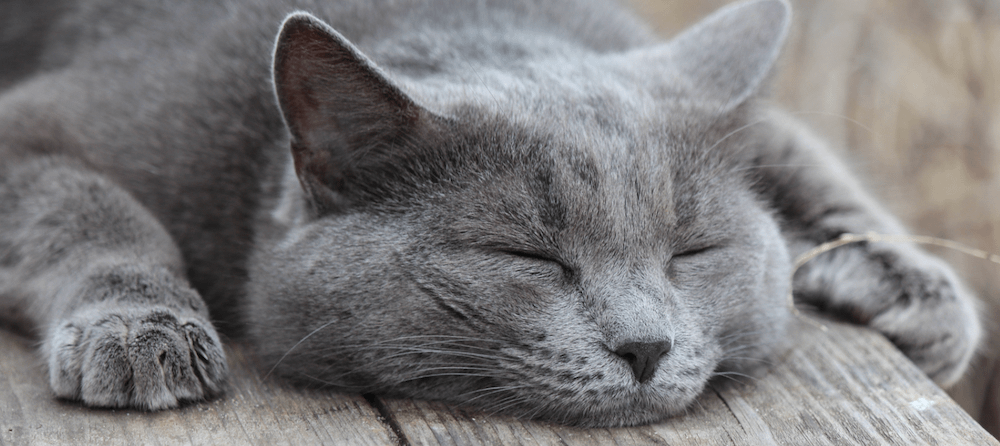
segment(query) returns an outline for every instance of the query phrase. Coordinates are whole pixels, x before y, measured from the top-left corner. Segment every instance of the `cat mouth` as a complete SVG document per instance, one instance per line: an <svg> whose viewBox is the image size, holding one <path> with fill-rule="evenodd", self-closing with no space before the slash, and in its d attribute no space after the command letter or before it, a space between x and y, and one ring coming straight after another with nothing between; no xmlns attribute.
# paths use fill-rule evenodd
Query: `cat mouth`
<svg viewBox="0 0 1000 446"><path fill-rule="evenodd" d="M608 386L600 390L587 388L581 392L567 389L552 389L541 391L535 388L523 388L514 393L518 396L507 397L505 407L496 407L505 400L498 400L497 404L488 404L480 409L490 412L510 412L519 418L542 419L563 424L585 427L617 427L639 425L657 421L683 413L705 388L708 379L676 383L640 384L636 386ZM516 399L522 401L516 404L511 401Z"/></svg>
<svg viewBox="0 0 1000 446"><path fill-rule="evenodd" d="M477 390L475 395L468 395L460 404L471 406L488 413L509 413L519 418L542 419L559 423L587 427L615 427L645 424L683 413L703 391L712 376L715 364L705 355L691 355L679 350L674 357L664 357L652 376L643 381L638 379L630 365L611 355L598 360L591 357L586 366L570 361L561 366L550 363L522 363L502 375L511 375L485 391Z"/></svg>

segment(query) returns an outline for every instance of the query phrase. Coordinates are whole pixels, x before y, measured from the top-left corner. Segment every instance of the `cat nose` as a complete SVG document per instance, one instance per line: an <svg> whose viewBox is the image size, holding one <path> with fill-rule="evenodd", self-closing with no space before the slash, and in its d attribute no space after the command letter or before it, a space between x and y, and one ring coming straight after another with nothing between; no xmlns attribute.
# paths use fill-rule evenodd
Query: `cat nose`
<svg viewBox="0 0 1000 446"><path fill-rule="evenodd" d="M659 361L662 357L669 353L672 343L668 340L666 341L650 342L627 342L614 351L615 354L627 361L631 368L636 379L640 383L644 383L651 379L655 372Z"/></svg>

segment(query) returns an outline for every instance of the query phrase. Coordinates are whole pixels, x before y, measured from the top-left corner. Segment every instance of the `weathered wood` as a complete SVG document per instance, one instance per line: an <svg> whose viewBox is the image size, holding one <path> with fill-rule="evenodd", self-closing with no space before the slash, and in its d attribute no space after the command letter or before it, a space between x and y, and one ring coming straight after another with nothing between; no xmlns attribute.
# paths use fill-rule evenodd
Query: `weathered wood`
<svg viewBox="0 0 1000 446"><path fill-rule="evenodd" d="M113 445L162 444L245 445L322 444L395 445L397 438L363 397L288 389L272 380L264 382L249 364L243 348L237 346L227 349L232 370L231 387L225 396L213 402L192 405L178 410L149 413L130 410L93 410L73 403L56 400L48 387L42 366L36 358L30 341L7 332L0 332L0 444L96 444Z"/></svg>
<svg viewBox="0 0 1000 446"><path fill-rule="evenodd" d="M583 429L470 413L435 403L405 400L384 400L405 438L413 445L540 444L594 445L603 444L672 444L726 445L805 444L885 444L902 445L925 444L999 444L880 335L866 329L832 323L827 333L802 323L796 330L797 347L775 362L770 373L742 385L719 385L705 392L688 414L655 425L624 429Z"/></svg>
<svg viewBox="0 0 1000 446"><path fill-rule="evenodd" d="M598 445L615 444L648 445L885 444L1000 445L881 336L866 329L831 322L828 333L801 323L794 332L796 347L773 363L769 373L743 384L718 385L706 391L686 415L648 426L612 429L584 429L472 412L433 402L392 399L378 401L388 421L364 397L291 389L272 380L262 381L242 347L232 346L229 351L233 375L231 390L217 401L156 413L88 409L54 399L29 340L7 332L0 332L0 444L78 444L82 441L104 444L284 444L463 445L493 444L516 445ZM398 439L392 428L397 428L403 437Z"/></svg>

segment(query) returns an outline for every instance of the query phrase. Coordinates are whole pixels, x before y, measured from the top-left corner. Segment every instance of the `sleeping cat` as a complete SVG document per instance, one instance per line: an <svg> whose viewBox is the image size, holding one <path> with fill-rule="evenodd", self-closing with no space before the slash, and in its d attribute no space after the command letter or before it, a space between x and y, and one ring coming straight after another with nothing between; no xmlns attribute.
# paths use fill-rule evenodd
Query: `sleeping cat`
<svg viewBox="0 0 1000 446"><path fill-rule="evenodd" d="M668 42L661 42L622 7L597 0L341 0L125 2L108 0L46 1L13 0L0 7L5 39L0 61L0 313L6 322L37 333L55 395L99 407L168 408L218 395L226 378L226 361L216 329L255 344L268 369L290 380L339 390L438 399L521 416L581 425L617 426L650 422L682 411L717 375L752 372L786 344L788 288L803 302L880 330L933 379L945 385L961 377L981 337L974 299L945 264L910 245L858 244L836 249L803 266L789 283L791 257L847 232L903 233L899 224L867 196L817 139L760 99L787 32L790 12L785 1L759 0L726 7Z"/></svg>

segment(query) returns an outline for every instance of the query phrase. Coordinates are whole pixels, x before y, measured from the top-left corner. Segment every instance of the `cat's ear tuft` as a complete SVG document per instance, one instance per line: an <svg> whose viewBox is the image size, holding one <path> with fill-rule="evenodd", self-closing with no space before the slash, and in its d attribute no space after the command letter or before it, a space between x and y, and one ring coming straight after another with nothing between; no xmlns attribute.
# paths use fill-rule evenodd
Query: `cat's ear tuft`
<svg viewBox="0 0 1000 446"><path fill-rule="evenodd" d="M724 110L742 103L755 94L770 73L779 55L788 32L791 18L791 9L786 0L757 0L739 3L722 8L679 35L668 44L671 55L671 62L693 85L705 98L719 103Z"/></svg>
<svg viewBox="0 0 1000 446"><path fill-rule="evenodd" d="M291 149L298 177L315 210L320 214L342 210L351 205L352 178L369 163L373 163L408 137L431 114L416 103L387 77L377 66L344 37L321 20L307 13L296 12L286 18L277 39L274 53L273 76L275 91L280 108L291 135Z"/></svg>

